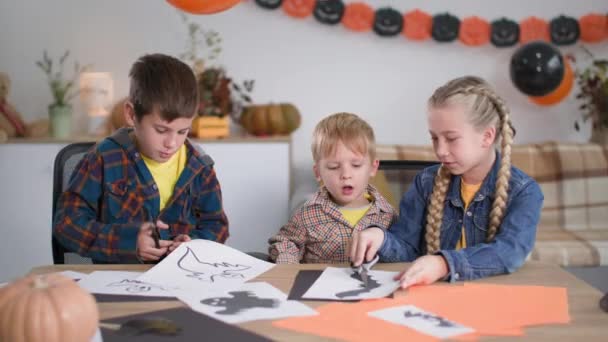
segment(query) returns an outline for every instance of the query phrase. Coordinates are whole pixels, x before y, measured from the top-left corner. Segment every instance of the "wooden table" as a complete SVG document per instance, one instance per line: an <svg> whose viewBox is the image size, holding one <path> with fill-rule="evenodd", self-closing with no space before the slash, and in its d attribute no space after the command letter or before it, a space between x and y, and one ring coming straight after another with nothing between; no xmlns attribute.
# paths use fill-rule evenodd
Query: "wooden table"
<svg viewBox="0 0 608 342"><path fill-rule="evenodd" d="M475 282L515 285L533 285L567 287L571 319L571 323L567 325L551 325L529 328L525 329L525 336L521 339L532 341L608 341L608 313L603 312L599 307L599 301L603 294L598 290L555 265L530 261L514 274L487 278ZM184 306L181 302L175 301L156 302L99 303L101 319L105 319L145 312ZM292 283L299 270L323 269L326 265L314 264L306 265L278 265L254 280L267 282L289 294ZM302 334L277 328L271 325L270 321L257 321L238 325L244 328L279 341L328 341L328 339L312 335ZM150 265L54 265L34 268L31 273L46 273L65 270L71 270L87 273L98 270L146 271ZM395 271L403 269L406 264L377 264L376 269ZM312 307L323 305L323 302L304 302ZM497 336L485 339L505 339ZM404 295L401 291L397 291L396 296ZM455 286L447 283L441 286Z"/></svg>

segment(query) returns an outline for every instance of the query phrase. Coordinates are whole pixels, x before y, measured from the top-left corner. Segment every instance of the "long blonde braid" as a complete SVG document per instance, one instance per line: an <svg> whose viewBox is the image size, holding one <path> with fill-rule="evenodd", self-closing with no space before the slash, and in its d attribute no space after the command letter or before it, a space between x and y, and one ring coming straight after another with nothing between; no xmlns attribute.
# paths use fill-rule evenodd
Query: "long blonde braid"
<svg viewBox="0 0 608 342"><path fill-rule="evenodd" d="M509 110L505 103L490 87L485 81L480 78L471 76L465 76L451 81L436 90L429 100L429 107L437 107L446 106L454 102L469 104L469 119L475 128L483 128L493 125L497 126L496 142L500 138L501 146L501 157L500 166L496 183L495 196L490 215L486 239L488 242L494 239L504 216L508 195L508 185L510 177L511 161L511 149L514 133L510 120ZM432 255L440 249L440 232L442 223L445 199L452 175L447 168L440 167L435 178L433 190L429 200L425 238L427 245L427 252Z"/></svg>

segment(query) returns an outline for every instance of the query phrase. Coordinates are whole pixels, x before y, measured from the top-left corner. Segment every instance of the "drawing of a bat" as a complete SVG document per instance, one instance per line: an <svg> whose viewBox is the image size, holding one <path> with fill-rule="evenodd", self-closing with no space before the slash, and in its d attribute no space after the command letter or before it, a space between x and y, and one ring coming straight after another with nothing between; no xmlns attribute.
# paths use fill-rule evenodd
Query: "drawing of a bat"
<svg viewBox="0 0 608 342"><path fill-rule="evenodd" d="M135 293L142 293L151 291L153 289L158 289L163 291L167 291L164 287L157 285L143 282L136 280L125 279L118 282L114 282L107 285L107 287L125 287L126 292Z"/></svg>

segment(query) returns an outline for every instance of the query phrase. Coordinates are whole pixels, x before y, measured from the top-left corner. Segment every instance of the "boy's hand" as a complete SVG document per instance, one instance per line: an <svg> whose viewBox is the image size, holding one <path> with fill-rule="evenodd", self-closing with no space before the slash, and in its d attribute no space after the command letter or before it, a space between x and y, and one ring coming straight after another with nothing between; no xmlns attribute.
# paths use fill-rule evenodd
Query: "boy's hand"
<svg viewBox="0 0 608 342"><path fill-rule="evenodd" d="M384 233L381 228L372 227L364 230L353 235L350 248L350 259L353 266L357 267L365 261L371 261L375 256L384 239Z"/></svg>
<svg viewBox="0 0 608 342"><path fill-rule="evenodd" d="M401 281L401 288L405 289L413 285L428 285L446 276L448 272L448 266L442 255L427 255L417 258L409 268L409 269L403 271L393 279Z"/></svg>
<svg viewBox="0 0 608 342"><path fill-rule="evenodd" d="M180 234L174 238L172 243L169 247L168 252L169 250L169 253L176 249L181 243L191 241L191 239L188 235L184 234Z"/></svg>
<svg viewBox="0 0 608 342"><path fill-rule="evenodd" d="M153 231L155 227L154 223L150 222L146 222L141 225L137 238L136 251L138 258L144 261L157 261L167 253L168 248L172 243L172 241L162 240L158 240L159 248L155 248L155 241L153 237ZM170 227L161 221L157 221L156 226L159 229L167 229Z"/></svg>

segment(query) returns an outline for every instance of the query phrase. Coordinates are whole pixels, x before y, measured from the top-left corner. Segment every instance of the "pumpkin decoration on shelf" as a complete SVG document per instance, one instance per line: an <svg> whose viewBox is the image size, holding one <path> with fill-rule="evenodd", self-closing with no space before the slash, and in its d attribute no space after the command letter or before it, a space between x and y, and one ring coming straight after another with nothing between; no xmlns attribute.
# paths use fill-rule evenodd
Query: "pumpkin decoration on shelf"
<svg viewBox="0 0 608 342"><path fill-rule="evenodd" d="M300 113L294 105L286 103L280 104L254 105L246 107L241 115L240 122L248 133L259 136L278 135L287 135L293 132L300 126L301 120Z"/></svg>
<svg viewBox="0 0 608 342"><path fill-rule="evenodd" d="M99 314L95 300L92 295L87 292L71 279L60 274L55 273L44 275L30 275L15 281L0 290L0 341L25 342L63 342L67 341L82 342L90 342L98 327Z"/></svg>

